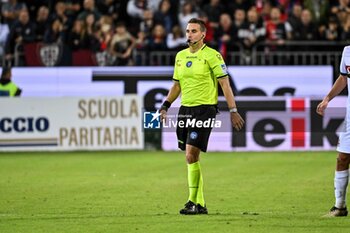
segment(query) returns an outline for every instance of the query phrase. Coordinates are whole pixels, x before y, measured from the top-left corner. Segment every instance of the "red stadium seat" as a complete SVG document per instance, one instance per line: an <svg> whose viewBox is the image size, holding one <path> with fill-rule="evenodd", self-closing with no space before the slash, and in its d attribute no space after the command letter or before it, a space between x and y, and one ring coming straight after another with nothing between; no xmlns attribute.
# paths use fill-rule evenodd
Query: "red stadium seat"
<svg viewBox="0 0 350 233"><path fill-rule="evenodd" d="M24 51L24 59L25 57L26 66L43 66L43 65L39 56L40 56L38 53L39 47L41 43L35 42L31 43L24 43L23 47Z"/></svg>
<svg viewBox="0 0 350 233"><path fill-rule="evenodd" d="M97 65L94 53L90 50L86 49L80 49L82 50L73 51L72 54L72 65L75 66L95 66Z"/></svg>

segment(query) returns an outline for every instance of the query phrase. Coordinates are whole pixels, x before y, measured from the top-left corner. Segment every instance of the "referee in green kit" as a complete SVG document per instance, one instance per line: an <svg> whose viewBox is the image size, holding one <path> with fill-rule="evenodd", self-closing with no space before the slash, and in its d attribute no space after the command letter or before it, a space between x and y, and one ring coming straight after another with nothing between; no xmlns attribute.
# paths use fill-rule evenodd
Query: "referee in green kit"
<svg viewBox="0 0 350 233"><path fill-rule="evenodd" d="M200 122L209 121L215 119L217 113L218 91L218 83L220 84L227 102L230 113L231 123L236 130L240 130L244 126L244 121L238 113L233 93L230 84L226 66L221 54L206 45L203 41L206 35L206 29L203 21L193 17L188 23L186 30L187 41L189 48L179 51L176 56L173 78L173 84L161 108L161 119L166 122L167 111L173 101L181 94L181 106L178 114L177 135L179 148L185 151L188 170L188 176L189 198L184 208L180 210L180 214L190 215L197 214L208 214L203 192L203 181L201 168L199 159L200 151L206 152L212 124L205 128ZM187 120L195 124L186 125ZM179 124L179 122L185 122L185 124Z"/></svg>

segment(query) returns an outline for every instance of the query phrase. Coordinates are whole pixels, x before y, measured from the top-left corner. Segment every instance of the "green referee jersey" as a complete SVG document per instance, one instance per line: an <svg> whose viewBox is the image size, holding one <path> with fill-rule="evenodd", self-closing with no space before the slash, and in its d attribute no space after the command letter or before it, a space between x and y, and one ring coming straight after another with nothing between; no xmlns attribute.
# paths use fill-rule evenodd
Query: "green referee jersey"
<svg viewBox="0 0 350 233"><path fill-rule="evenodd" d="M195 53L190 52L189 48L182 50L176 54L173 79L179 82L181 89L182 96L181 97L181 105L191 107L191 106L208 105L213 105L217 104L218 94L218 83L217 79L222 78L227 76L227 69L224 61L219 52L205 45Z"/></svg>
<svg viewBox="0 0 350 233"><path fill-rule="evenodd" d="M1 84L0 82L0 96L11 96L11 97L15 96L18 89L18 87L12 82L10 82L6 84Z"/></svg>

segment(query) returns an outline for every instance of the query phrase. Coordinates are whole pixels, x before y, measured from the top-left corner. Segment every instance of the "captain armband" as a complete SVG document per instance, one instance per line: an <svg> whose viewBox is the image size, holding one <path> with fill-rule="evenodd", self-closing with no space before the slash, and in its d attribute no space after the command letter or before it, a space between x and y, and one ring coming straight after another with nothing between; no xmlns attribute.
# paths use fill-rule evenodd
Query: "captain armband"
<svg viewBox="0 0 350 233"><path fill-rule="evenodd" d="M166 102L165 100L160 109L161 110L165 110L166 111L170 108L171 104L170 102L166 100Z"/></svg>

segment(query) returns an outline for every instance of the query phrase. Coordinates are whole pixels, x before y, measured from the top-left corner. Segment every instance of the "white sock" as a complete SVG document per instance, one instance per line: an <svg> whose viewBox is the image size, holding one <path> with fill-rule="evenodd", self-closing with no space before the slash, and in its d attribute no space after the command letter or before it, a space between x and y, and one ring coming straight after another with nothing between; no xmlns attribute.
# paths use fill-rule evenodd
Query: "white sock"
<svg viewBox="0 0 350 233"><path fill-rule="evenodd" d="M348 183L349 174L349 170L346 170L342 171L336 171L335 174L334 185L336 202L335 205L335 207L340 208L345 208L346 206L346 191Z"/></svg>

